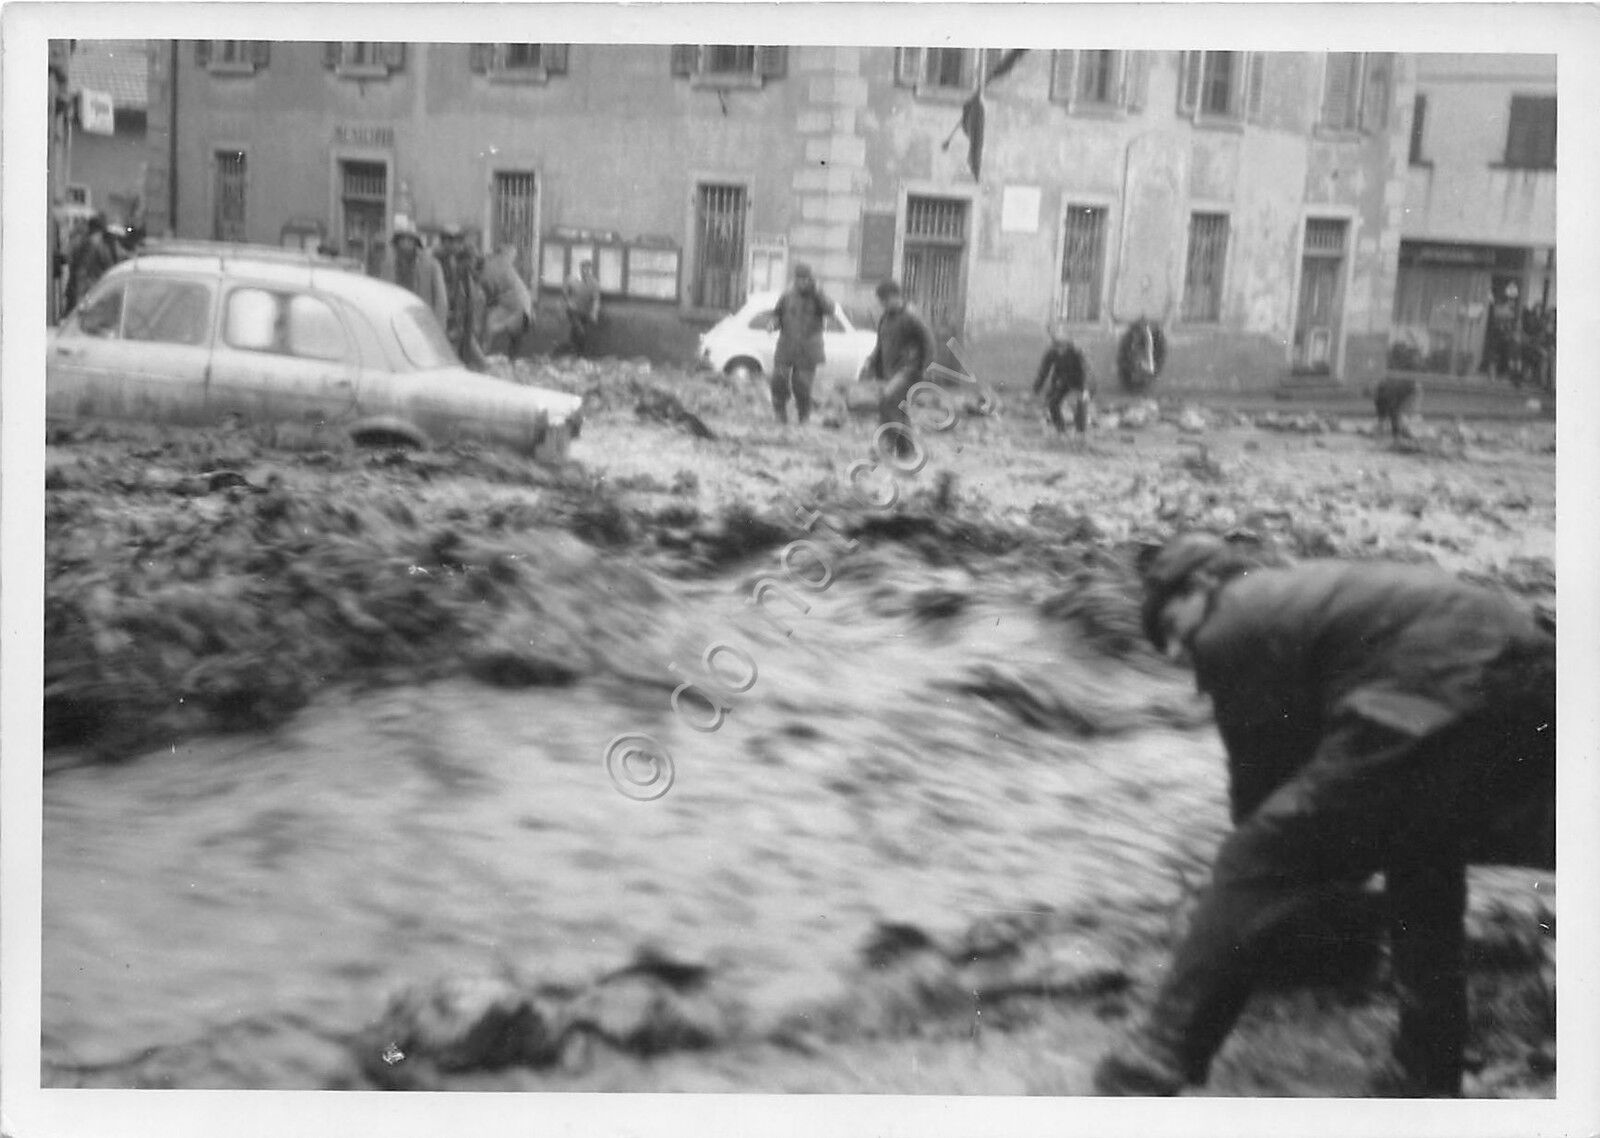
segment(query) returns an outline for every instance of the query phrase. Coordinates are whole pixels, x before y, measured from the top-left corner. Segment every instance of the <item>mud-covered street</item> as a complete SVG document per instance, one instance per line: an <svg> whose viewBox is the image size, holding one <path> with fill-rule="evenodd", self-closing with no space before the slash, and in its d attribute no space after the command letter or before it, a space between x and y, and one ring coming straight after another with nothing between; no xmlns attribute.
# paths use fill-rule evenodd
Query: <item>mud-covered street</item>
<svg viewBox="0 0 1600 1138"><path fill-rule="evenodd" d="M608 361L532 368L523 378L587 395L589 413L569 466L555 471L487 450L366 451L288 427L216 433L96 425L54 430L47 453L43 1052L45 1086L118 1086L1085 1094L1092 1062L1151 995L1227 822L1223 750L1190 674L1158 658L1139 635L1133 550L1188 527L1251 532L1285 556L1425 559L1555 611L1555 427L1546 421L1427 421L1419 439L1396 446L1361 419L1108 399L1086 448L1059 439L1021 399L918 436L929 459L888 510L855 505L846 471L871 453L870 389L830 392L810 428L775 426L760 385ZM1395 1020L1373 906L1354 900L1281 954L1288 987L1257 998L1220 1060L1209 1094L1357 1095ZM1554 1093L1554 875L1475 870L1469 924L1474 1019L1468 1094L1541 1097ZM716 643L732 646L755 675L715 731L694 731L669 703L681 677ZM649 802L624 795L604 761L609 741L648 733L671 753L671 788ZM807 537L827 559L793 567L821 583L759 617L744 600Z"/></svg>

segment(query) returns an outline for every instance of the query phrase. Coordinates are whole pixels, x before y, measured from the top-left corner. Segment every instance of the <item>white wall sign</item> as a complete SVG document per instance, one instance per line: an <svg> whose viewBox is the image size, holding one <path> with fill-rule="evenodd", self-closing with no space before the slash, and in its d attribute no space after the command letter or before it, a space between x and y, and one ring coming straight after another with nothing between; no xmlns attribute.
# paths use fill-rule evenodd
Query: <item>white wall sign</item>
<svg viewBox="0 0 1600 1138"><path fill-rule="evenodd" d="M80 92L80 128L86 133L110 135L115 134L114 104L112 96L108 93L85 89Z"/></svg>
<svg viewBox="0 0 1600 1138"><path fill-rule="evenodd" d="M1002 208L1002 232L1033 233L1038 232L1041 201L1041 189L1036 186L1006 186L1003 191Z"/></svg>

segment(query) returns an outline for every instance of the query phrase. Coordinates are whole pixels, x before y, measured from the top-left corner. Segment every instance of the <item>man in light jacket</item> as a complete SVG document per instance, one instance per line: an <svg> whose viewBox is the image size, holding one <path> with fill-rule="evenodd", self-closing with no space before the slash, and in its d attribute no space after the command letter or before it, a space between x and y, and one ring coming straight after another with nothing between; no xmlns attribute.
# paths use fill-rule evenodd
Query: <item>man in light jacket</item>
<svg viewBox="0 0 1600 1138"><path fill-rule="evenodd" d="M530 291L515 268L516 245L503 242L485 264L479 278L486 308L485 327L485 350L492 355L514 355L522 337L532 323L532 300Z"/></svg>
<svg viewBox="0 0 1600 1138"><path fill-rule="evenodd" d="M399 218L396 222L390 245L386 250L377 275L382 279L399 285L418 295L434 311L442 330L448 326L449 316L448 291L442 268L434 257L423 247L420 235L409 219Z"/></svg>

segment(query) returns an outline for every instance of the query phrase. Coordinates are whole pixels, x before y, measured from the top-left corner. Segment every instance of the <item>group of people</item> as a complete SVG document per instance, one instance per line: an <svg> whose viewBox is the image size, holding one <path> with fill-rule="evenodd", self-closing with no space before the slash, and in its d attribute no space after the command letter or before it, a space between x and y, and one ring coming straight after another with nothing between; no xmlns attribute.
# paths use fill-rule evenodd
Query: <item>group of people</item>
<svg viewBox="0 0 1600 1138"><path fill-rule="evenodd" d="M1556 309L1546 304L1522 306L1517 282L1507 283L1490 306L1480 369L1494 380L1507 380L1517 387L1529 385L1542 390L1553 390L1556 335Z"/></svg>
<svg viewBox="0 0 1600 1138"><path fill-rule="evenodd" d="M1093 1090L1100 1095L1173 1095L1201 1083L1294 919L1382 873L1387 896L1393 984L1401 1012L1393 1054L1371 1074L1373 1094L1445 1098L1461 1094L1469 1025L1463 928L1469 865L1491 863L1554 869L1556 664L1554 626L1497 593L1428 567L1325 561L1283 567L1245 545L1208 534L1184 534L1149 553L1142 566L1144 630L1157 649L1194 668L1199 688L1210 696L1228 757L1233 831L1216 855L1210 884L1143 1021L1096 1065ZM833 305L803 265L772 318L779 335L771 384L773 412L784 422L791 397L801 423L810 414L812 381L823 356L822 327ZM876 290L884 309L868 370L885 384L879 419L906 421L900 403L934 357L934 337L892 280ZM1083 354L1057 330L1034 380L1059 431L1067 400L1081 433L1092 388Z"/></svg>
<svg viewBox="0 0 1600 1138"><path fill-rule="evenodd" d="M807 424L813 407L813 387L817 368L825 362L824 333L827 319L837 305L818 287L810 266L800 263L793 271L793 284L778 299L770 326L778 333L769 388L774 415L780 423L788 422L788 404L793 401L798 423ZM903 403L911 387L920 380L936 356L934 336L924 320L906 305L903 289L895 280L884 280L875 291L883 311L878 324L876 344L865 365L868 376L886 382L879 404L879 422L909 422ZM904 434L896 434L897 447L910 446Z"/></svg>
<svg viewBox="0 0 1600 1138"><path fill-rule="evenodd" d="M514 356L520 354L536 320L533 294L516 267L517 246L503 243L486 259L468 242L462 226L451 224L442 229L437 246L432 251L424 246L421 234L409 221L399 220L375 275L412 291L433 309L462 363L475 370L487 370L489 355ZM569 334L565 349L579 355L587 354L594 329L600 318L601 293L591 262L585 261L563 288Z"/></svg>
<svg viewBox="0 0 1600 1138"><path fill-rule="evenodd" d="M79 223L53 253L52 268L56 279L63 286L61 314L70 313L109 269L129 256L142 240L142 232L134 226L112 227L103 212L95 212Z"/></svg>

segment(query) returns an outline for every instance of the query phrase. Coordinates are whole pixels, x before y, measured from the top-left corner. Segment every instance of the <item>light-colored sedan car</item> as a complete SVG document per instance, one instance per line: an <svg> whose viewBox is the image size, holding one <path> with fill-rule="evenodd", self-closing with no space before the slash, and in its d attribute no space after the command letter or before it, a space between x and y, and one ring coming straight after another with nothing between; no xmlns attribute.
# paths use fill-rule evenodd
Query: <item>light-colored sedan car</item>
<svg viewBox="0 0 1600 1138"><path fill-rule="evenodd" d="M702 363L718 371L743 378L771 374L778 333L770 327L780 292L752 293L738 312L724 318L700 337L700 356ZM848 311L836 304L834 313L828 317L824 330L824 353L827 361L818 369L818 380L847 383L857 379L876 342L876 329L868 314L856 312L854 321Z"/></svg>
<svg viewBox="0 0 1600 1138"><path fill-rule="evenodd" d="M357 442L403 442L423 447L453 440L475 440L501 445L544 461L560 462L581 426L581 397L477 374L461 366L433 312L409 291L323 258L269 247L192 242L163 244L111 269L47 342L47 416L53 419L110 418L205 426L223 421L297 423L339 429Z"/></svg>

